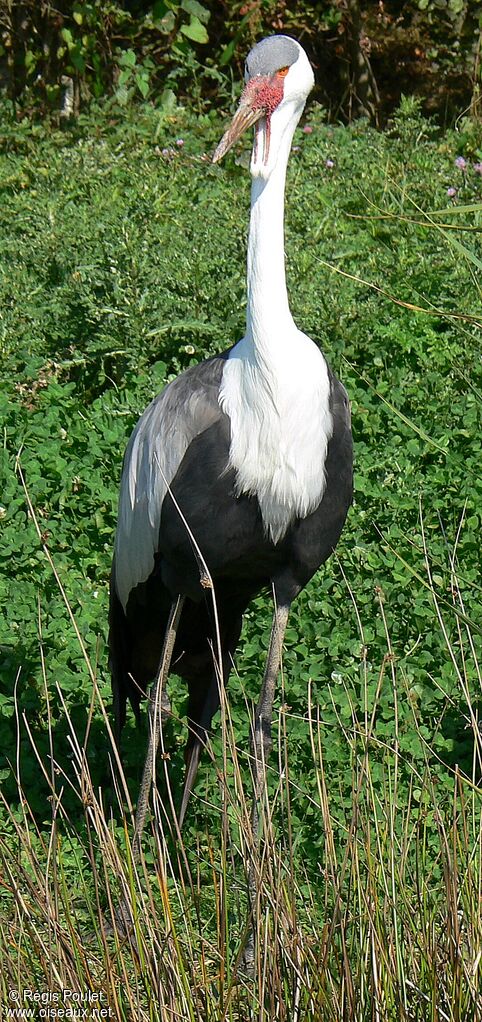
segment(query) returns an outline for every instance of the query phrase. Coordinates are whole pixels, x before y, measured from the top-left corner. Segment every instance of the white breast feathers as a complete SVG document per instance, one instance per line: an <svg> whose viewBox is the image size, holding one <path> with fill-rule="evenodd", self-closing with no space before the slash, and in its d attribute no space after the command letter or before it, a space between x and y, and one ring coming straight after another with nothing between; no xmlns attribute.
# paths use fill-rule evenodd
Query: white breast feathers
<svg viewBox="0 0 482 1022"><path fill-rule="evenodd" d="M321 352L307 336L296 330L296 344L280 345L275 358L262 359L246 337L234 347L225 365L219 398L222 409L229 416L231 424L230 466L236 470L236 493L255 495L258 500L266 533L275 544L280 541L295 518L304 518L320 504L326 486L325 467L328 444L332 434L333 424L330 408L330 382L327 364Z"/></svg>

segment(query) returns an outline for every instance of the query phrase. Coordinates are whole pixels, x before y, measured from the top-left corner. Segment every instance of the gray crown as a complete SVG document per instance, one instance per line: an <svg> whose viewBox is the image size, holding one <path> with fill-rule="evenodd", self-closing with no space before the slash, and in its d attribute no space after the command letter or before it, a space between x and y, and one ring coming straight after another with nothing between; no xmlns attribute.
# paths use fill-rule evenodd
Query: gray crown
<svg viewBox="0 0 482 1022"><path fill-rule="evenodd" d="M299 49L294 40L284 35L273 35L262 40L252 48L246 59L245 66L245 82L256 75L271 75L281 68L293 65L299 56Z"/></svg>

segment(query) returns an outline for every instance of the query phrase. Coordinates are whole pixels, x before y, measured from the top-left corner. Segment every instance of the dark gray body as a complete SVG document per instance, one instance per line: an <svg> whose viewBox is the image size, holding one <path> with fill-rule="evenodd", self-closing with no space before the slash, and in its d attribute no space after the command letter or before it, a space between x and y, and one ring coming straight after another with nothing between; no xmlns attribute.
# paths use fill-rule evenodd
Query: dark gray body
<svg viewBox="0 0 482 1022"><path fill-rule="evenodd" d="M189 687L189 716L193 728L188 745L197 734L203 741L219 702L212 650L216 645L211 592L201 585L199 564L187 529L175 504L179 507L199 547L214 583L222 646L224 677L226 681L239 637L244 610L255 595L273 585L278 604L289 604L333 551L337 543L352 499L352 445L349 405L345 389L329 370L333 430L325 461L326 486L320 505L304 519L295 519L282 540L275 545L266 534L256 496L235 495L235 471L229 467L230 422L219 406L218 395L227 352L191 368L175 381L180 412L192 389L201 388L207 425L190 441L171 483L171 490L163 498L154 568L149 577L131 590L124 610L112 583L109 644L115 710L119 730L124 724L127 698L138 716L139 703L157 669L171 602L178 593L186 596L173 657L173 671L185 679Z"/></svg>

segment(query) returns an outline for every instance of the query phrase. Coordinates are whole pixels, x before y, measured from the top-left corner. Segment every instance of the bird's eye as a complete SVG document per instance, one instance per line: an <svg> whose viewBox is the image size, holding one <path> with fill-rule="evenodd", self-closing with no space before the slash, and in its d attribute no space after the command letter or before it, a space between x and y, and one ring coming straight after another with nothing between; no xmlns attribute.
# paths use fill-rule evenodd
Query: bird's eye
<svg viewBox="0 0 482 1022"><path fill-rule="evenodd" d="M287 66L278 70L277 74L281 77L285 78L289 71L289 67Z"/></svg>

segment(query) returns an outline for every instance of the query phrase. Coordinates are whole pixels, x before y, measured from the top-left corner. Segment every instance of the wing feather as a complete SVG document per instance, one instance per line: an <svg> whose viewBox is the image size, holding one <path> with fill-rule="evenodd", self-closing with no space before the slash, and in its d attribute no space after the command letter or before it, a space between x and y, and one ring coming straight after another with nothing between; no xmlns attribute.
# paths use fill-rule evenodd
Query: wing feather
<svg viewBox="0 0 482 1022"><path fill-rule="evenodd" d="M162 504L168 487L172 481L192 440L215 422L222 415L218 397L225 357L217 356L190 368L169 384L149 405L139 420L129 440L124 459L120 490L118 520L115 543L114 575L116 592L125 612L130 592L151 574L159 544L159 532Z"/></svg>

